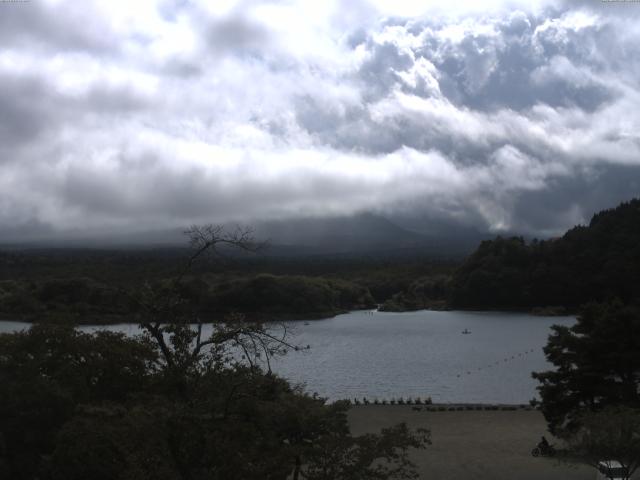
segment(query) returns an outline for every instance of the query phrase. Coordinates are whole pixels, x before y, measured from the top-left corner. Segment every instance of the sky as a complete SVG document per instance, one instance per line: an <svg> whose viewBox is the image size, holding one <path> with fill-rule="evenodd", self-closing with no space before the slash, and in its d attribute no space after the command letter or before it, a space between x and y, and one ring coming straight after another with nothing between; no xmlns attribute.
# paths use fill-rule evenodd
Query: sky
<svg viewBox="0 0 640 480"><path fill-rule="evenodd" d="M118 1L32 0L23 2L0 2L0 241L173 228L196 223L243 222L375 212L387 216L451 222L494 233L511 232L551 237L578 223L588 222L591 215L640 193L640 2L545 1L271 0L152 0Z"/></svg>

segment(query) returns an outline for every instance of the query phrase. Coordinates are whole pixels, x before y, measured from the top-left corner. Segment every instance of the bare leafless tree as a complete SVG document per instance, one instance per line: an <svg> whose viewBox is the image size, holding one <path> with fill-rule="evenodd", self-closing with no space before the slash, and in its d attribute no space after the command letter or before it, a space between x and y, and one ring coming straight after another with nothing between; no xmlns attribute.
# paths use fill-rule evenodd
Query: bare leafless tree
<svg viewBox="0 0 640 480"><path fill-rule="evenodd" d="M226 247L252 253L257 252L265 247L265 243L255 242L251 228L237 227L230 230L221 225L191 226L186 232L191 248L191 252L177 275L160 286L146 285L135 299L140 311L140 326L146 335L152 338L160 350L166 368L187 372L193 369L206 369L238 357L232 352L241 352L240 359L253 368L263 363L270 372L272 357L299 348L287 341L288 333L286 325L280 323L278 333L259 322L248 322L242 314L228 315L224 321L213 324L211 334L204 337L202 319L181 292L181 285L198 260L205 256L221 256L220 247Z"/></svg>

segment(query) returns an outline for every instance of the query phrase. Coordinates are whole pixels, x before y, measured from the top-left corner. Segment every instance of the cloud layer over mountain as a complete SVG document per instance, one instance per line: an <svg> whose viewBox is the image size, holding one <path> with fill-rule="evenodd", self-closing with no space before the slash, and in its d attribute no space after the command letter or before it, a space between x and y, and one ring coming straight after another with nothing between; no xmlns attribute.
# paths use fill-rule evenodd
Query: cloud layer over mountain
<svg viewBox="0 0 640 480"><path fill-rule="evenodd" d="M482 9L454 1L450 4L398 1L310 2L288 0L86 2L50 1L0 4L0 239L40 238L71 231L141 230L204 222L247 221L316 215L338 215L369 211L445 219L496 232L507 230L548 236L586 219L594 211L640 193L640 3L567 2L487 2Z"/></svg>

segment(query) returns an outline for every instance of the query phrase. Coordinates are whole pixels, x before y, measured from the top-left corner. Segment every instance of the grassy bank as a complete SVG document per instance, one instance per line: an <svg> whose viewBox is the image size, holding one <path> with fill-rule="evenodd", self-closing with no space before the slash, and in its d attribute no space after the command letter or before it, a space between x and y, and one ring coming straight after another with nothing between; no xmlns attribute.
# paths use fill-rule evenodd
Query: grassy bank
<svg viewBox="0 0 640 480"><path fill-rule="evenodd" d="M428 428L431 432L432 445L425 450L412 452L412 459L418 466L420 478L432 480L542 480L592 480L596 471L589 467L568 465L551 458L533 458L530 452L544 434L553 443L558 443L546 431L546 424L540 411L519 408L490 410L486 409L456 409L465 405L447 405L445 410L414 410L412 406L367 405L352 407L349 412L349 423L354 434L375 432L403 421L413 428Z"/></svg>

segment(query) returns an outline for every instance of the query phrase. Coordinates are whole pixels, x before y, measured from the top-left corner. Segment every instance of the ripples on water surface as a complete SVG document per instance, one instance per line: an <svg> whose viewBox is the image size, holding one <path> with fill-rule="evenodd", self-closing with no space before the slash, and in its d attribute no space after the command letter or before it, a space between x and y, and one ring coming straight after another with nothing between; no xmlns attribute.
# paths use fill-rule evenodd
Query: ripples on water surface
<svg viewBox="0 0 640 480"><path fill-rule="evenodd" d="M431 396L435 402L526 403L537 394L531 372L549 368L542 351L552 324L570 325L576 321L571 317L538 317L522 314L487 312L444 312L426 311L399 313L358 311L323 320L304 322L288 322L287 326L294 332L293 343L312 346L308 351L292 352L274 362L273 369L292 381L306 383L308 391L318 393L331 399L362 397L383 399ZM132 334L137 332L136 325L114 325L107 328ZM10 331L25 326L15 322L0 322L0 331ZM460 334L465 328L472 332L467 335ZM85 327L91 331L97 327Z"/></svg>
<svg viewBox="0 0 640 480"><path fill-rule="evenodd" d="M278 362L275 369L291 380L306 383L309 390L334 398L356 397L379 398L429 396L440 402L485 402L526 403L536 395L536 383L531 377L531 371L549 368L541 349L546 343L550 326L555 323L569 325L575 322L573 318L545 318L521 314L486 312L481 313L420 311L404 313L354 312L326 320L295 325L295 341L302 345L311 344L312 351L291 354ZM465 328L472 332L467 335L460 334Z"/></svg>

